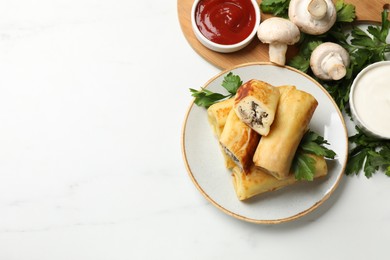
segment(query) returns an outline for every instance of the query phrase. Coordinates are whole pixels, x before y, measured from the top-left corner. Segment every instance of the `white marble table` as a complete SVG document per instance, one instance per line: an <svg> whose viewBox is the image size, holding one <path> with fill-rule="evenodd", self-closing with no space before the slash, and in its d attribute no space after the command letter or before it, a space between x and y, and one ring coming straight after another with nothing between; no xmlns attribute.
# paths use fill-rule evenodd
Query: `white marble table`
<svg viewBox="0 0 390 260"><path fill-rule="evenodd" d="M184 39L178 22L176 1L77 0L0 0L0 260L139 259L388 259L390 232L390 179L381 174L367 180L364 176L345 177L334 194L317 210L298 220L278 225L256 225L238 220L221 212L205 200L192 183L184 166L181 149L181 133L184 116L191 100L188 88L198 88L219 71L196 54Z"/></svg>

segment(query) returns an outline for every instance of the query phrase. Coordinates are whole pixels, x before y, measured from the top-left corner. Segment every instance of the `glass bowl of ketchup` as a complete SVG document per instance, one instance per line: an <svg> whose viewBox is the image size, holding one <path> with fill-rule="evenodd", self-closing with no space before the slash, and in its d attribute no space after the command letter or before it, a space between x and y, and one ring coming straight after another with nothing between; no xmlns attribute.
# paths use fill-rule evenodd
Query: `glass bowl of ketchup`
<svg viewBox="0 0 390 260"><path fill-rule="evenodd" d="M192 7L191 14L191 20L192 28L197 39L206 47L214 51L224 53L228 53L237 51L243 48L249 44L257 33L257 29L260 23L260 11L258 3L254 0L195 0Z"/></svg>

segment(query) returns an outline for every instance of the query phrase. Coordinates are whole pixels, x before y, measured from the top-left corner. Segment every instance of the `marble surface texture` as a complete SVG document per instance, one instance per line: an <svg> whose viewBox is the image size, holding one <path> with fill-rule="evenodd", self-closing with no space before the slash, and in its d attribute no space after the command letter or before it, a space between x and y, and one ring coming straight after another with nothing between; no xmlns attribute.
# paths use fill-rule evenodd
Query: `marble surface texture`
<svg viewBox="0 0 390 260"><path fill-rule="evenodd" d="M192 99L187 88L198 88L220 71L196 54L183 35L177 18L177 1L79 0L0 0L0 260L62 260L177 259L389 259L388 242L390 238L390 179L381 173L368 180L364 176L344 177L335 193L317 210L298 220L278 225L256 225L238 220L220 211L208 202L196 189L188 175L182 159L181 134L185 114Z"/></svg>

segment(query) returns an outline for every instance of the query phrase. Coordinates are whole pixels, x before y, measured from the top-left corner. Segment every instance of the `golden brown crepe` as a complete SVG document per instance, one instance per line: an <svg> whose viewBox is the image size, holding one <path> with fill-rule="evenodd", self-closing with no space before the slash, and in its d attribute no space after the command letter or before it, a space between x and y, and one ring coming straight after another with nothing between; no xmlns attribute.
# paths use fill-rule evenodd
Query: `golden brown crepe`
<svg viewBox="0 0 390 260"><path fill-rule="evenodd" d="M242 171L247 171L252 163L253 155L257 146L259 142L260 136L252 129L240 120L237 116L234 110L232 109L229 114L226 120L226 123L221 134L219 141L223 150L234 162Z"/></svg>
<svg viewBox="0 0 390 260"><path fill-rule="evenodd" d="M241 171L238 167L233 168L233 183L235 191L239 200L244 200L257 195L270 191L276 190L295 183L298 182L293 174L291 174L286 178L282 180L279 180L257 167L252 164L249 172L245 173ZM315 159L316 163L315 165L316 169L314 177L315 178L327 175L327 165L325 159L321 157L313 155L308 155Z"/></svg>
<svg viewBox="0 0 390 260"><path fill-rule="evenodd" d="M280 94L277 88L263 81L252 79L241 86L237 91L234 104L234 109L238 117L245 123L261 135L265 136L269 134L270 127L274 120L275 115Z"/></svg>
<svg viewBox="0 0 390 260"><path fill-rule="evenodd" d="M212 105L207 109L208 119L209 122L212 128L213 132L219 140L220 137L226 122L228 115L232 109L233 107L234 102L234 98L229 98L231 99L224 100L219 102ZM224 157L225 165L226 169L231 169L236 166L236 165L230 156L228 156L224 151L220 144L220 146L221 150Z"/></svg>
<svg viewBox="0 0 390 260"><path fill-rule="evenodd" d="M318 104L317 100L310 94L303 91L297 90L295 86L284 86L279 87L280 97L276 114L269 135L262 137L257 148L253 158L254 164L271 174L278 179L285 179L289 177L290 169L292 161L298 146L304 134L308 128L309 123Z"/></svg>
<svg viewBox="0 0 390 260"><path fill-rule="evenodd" d="M210 106L207 110L208 119L214 133L218 138L221 134L226 122L227 117L233 106L234 102L234 98L229 98L231 99L224 100L214 104Z"/></svg>

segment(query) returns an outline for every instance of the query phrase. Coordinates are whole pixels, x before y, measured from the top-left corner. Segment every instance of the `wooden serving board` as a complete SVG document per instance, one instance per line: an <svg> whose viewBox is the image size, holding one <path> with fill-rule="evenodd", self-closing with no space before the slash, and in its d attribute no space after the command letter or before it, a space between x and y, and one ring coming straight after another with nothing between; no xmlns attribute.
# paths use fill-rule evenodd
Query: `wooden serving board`
<svg viewBox="0 0 390 260"><path fill-rule="evenodd" d="M194 0L178 0L177 3L178 15L181 28L188 42L197 53L209 62L219 68L224 69L240 64L250 62L268 61L268 45L262 43L255 37L253 41L246 47L238 52L230 53L220 53L210 50L202 45L197 39L193 32L191 25L190 13ZM390 0L345 0L346 3L350 3L356 6L357 21L366 22L381 22L381 13L385 5L390 5ZM287 54L287 59L288 59L296 54L297 49L293 47L289 47ZM261 19L262 21L270 17L270 15L261 13ZM259 4L261 0L256 0Z"/></svg>

